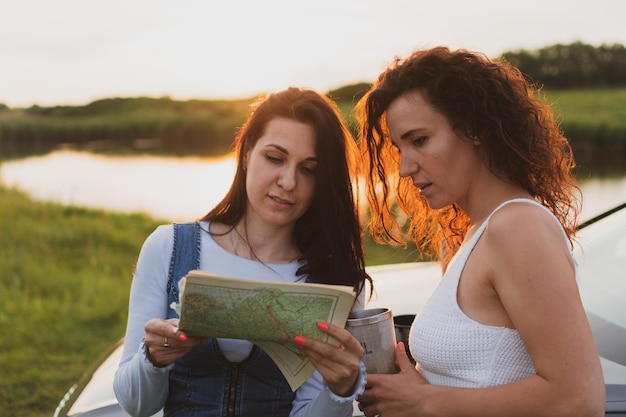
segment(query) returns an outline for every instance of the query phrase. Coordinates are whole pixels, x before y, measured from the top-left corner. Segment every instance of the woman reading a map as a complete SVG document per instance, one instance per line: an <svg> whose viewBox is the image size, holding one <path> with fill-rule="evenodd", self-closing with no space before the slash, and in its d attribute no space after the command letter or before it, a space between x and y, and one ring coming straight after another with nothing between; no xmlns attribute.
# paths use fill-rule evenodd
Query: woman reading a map
<svg viewBox="0 0 626 417"><path fill-rule="evenodd" d="M366 283L372 281L365 271L360 225L352 186L357 162L355 144L335 104L325 96L308 89L291 88L267 96L258 103L235 137L236 172L230 189L222 201L198 221L160 226L146 239L140 252L131 287L129 313L123 355L115 376L114 390L122 408L132 416L150 416L162 409L165 416L201 415L206 416L351 416L355 399L365 388L365 372L361 359L364 349L344 328L321 321L317 323L320 333L334 339L335 343L293 335L295 349L300 348L317 370L294 390L269 355L248 340L191 336L178 329L179 319L174 307L179 302L178 281L191 270L198 269L218 275L257 280L342 285L352 287L356 295L353 310L363 309Z"/></svg>

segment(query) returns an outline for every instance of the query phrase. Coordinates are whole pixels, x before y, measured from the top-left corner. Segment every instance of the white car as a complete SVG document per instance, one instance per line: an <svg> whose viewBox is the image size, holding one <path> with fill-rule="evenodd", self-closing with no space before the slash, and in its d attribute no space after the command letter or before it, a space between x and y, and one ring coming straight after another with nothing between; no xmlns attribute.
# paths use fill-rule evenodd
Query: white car
<svg viewBox="0 0 626 417"><path fill-rule="evenodd" d="M582 224L579 231L575 251L579 263L580 291L592 328L601 358L607 393L606 416L626 416L626 203ZM408 328L415 314L437 284L441 273L439 264L431 262L381 265L369 267L368 271L375 281L375 292L368 308L385 307L392 310L398 340L406 338ZM112 388L113 377L122 353L122 341L119 341L83 378L80 382L70 388L55 410L54 417L122 417L128 415L119 407ZM353 416L363 416L355 403Z"/></svg>

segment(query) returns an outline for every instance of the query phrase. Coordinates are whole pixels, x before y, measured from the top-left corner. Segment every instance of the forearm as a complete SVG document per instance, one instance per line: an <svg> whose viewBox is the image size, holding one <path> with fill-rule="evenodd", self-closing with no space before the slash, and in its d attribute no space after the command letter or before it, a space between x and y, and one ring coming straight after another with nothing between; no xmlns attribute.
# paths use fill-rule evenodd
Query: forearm
<svg viewBox="0 0 626 417"><path fill-rule="evenodd" d="M489 388L460 388L424 385L419 387L424 391L419 396L419 402L414 409L421 410L415 414L421 417L431 416L444 417L499 417L505 415L509 417L525 417L529 416L538 417L583 417L602 416L604 412L604 398L593 398L581 388L576 388L576 384L561 384L554 382L550 383L540 376L535 375L513 383Z"/></svg>

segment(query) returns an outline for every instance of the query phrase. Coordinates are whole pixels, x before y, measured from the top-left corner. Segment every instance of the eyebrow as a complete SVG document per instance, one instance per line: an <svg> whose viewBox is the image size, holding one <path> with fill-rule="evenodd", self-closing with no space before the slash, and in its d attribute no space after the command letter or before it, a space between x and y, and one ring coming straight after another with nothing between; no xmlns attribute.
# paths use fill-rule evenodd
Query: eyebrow
<svg viewBox="0 0 626 417"><path fill-rule="evenodd" d="M285 148L279 145L270 143L270 144L265 145L266 149L268 147L270 147L274 148L281 152L286 154L289 155L289 151ZM318 161L318 158L313 156L305 159L305 161L309 161L316 162Z"/></svg>

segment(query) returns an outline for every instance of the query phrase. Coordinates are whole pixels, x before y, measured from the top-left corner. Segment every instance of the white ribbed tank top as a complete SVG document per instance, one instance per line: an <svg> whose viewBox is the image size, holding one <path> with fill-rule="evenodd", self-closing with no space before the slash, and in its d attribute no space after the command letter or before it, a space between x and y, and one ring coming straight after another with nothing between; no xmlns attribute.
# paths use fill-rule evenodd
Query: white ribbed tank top
<svg viewBox="0 0 626 417"><path fill-rule="evenodd" d="M476 388L500 385L516 381L535 374L532 361L517 331L509 328L485 325L478 322L465 315L458 305L456 294L461 273L469 256L485 229L491 216L504 205L514 202L521 202L534 204L544 209L560 224L554 215L545 207L534 200L526 199L511 199L497 206L468 241L463 244L450 262L446 272L437 288L418 314L411 327L409 342L411 353L419 365L420 372L430 384L459 387ZM568 239L563 230L564 239Z"/></svg>

